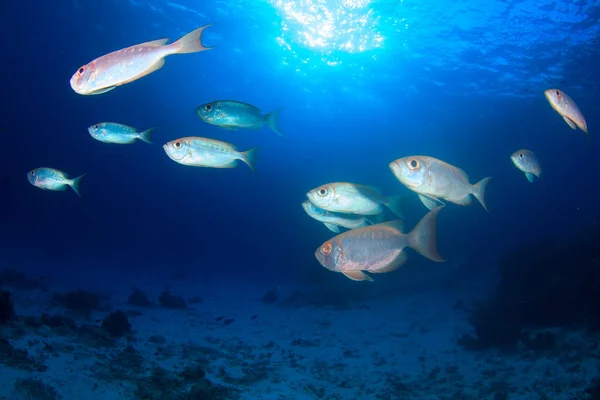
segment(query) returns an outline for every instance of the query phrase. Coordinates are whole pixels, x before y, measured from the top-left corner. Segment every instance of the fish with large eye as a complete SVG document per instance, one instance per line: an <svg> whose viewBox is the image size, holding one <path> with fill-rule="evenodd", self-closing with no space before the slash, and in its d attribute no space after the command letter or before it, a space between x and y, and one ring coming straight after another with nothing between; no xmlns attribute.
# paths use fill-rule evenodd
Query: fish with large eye
<svg viewBox="0 0 600 400"><path fill-rule="evenodd" d="M560 90L553 88L554 89L549 89L544 92L546 98L552 107L564 120L573 130L580 128L585 134L587 144L588 132L587 123L577 104L567 94Z"/></svg>
<svg viewBox="0 0 600 400"><path fill-rule="evenodd" d="M406 251L407 247L411 248L430 260L438 262L444 261L437 251L436 239L436 218L441 206L432 210L408 233L403 233L403 222L399 220L381 223L348 231L338 235L322 244L315 252L315 257L322 266L334 272L338 272L355 281L371 281L373 280L367 273L385 273L393 271L405 263L407 258Z"/></svg>
<svg viewBox="0 0 600 400"><path fill-rule="evenodd" d="M228 130L247 129L255 130L262 129L265 124L267 126L278 135L283 136L279 122L281 109L264 114L261 109L253 105L239 101L229 100L218 100L198 106L195 111L199 118L206 123Z"/></svg>
<svg viewBox="0 0 600 400"><path fill-rule="evenodd" d="M314 188L306 194L311 203L320 208L329 212L350 214L369 215L378 215L384 213L384 207L387 207L399 217L403 218L401 207L404 196L383 196L378 188L370 186L347 182L334 182Z"/></svg>
<svg viewBox="0 0 600 400"><path fill-rule="evenodd" d="M514 165L525 174L526 177L529 182L534 182L534 177L540 178L542 172L540 163L536 155L531 151L526 149L522 149L513 153L510 158Z"/></svg>
<svg viewBox="0 0 600 400"><path fill-rule="evenodd" d="M29 182L34 186L44 190L59 191L64 191L70 186L76 194L81 197L79 189L80 182L85 174L83 174L75 178L70 178L63 172L54 168L40 167L42 168L37 168L28 172L27 177Z"/></svg>
<svg viewBox="0 0 600 400"><path fill-rule="evenodd" d="M163 149L172 160L183 165L198 167L221 168L234 168L238 165L238 161L242 161L246 164L254 171L254 164L257 152L256 148L246 151L238 151L234 146L229 143L207 138L199 137L186 137L171 141L163 145Z"/></svg>
<svg viewBox="0 0 600 400"><path fill-rule="evenodd" d="M420 162L416 159L412 158L414 159L409 160L407 164L409 169L413 170L418 170L418 169L420 166Z"/></svg>
<svg viewBox="0 0 600 400"><path fill-rule="evenodd" d="M460 169L441 160L427 156L410 156L397 159L389 164L391 171L400 182L409 189L417 193L422 203L431 210L444 203L442 199L460 205L467 205L471 203L471 194L475 197L487 211L487 207L484 198L486 187L491 178L487 177L474 184L470 183L467 174Z"/></svg>

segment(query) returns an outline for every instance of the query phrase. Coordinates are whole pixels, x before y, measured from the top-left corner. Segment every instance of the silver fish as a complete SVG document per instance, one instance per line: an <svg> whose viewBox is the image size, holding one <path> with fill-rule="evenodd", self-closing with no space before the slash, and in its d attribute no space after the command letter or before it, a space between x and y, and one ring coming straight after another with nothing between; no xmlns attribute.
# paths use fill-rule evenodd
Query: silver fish
<svg viewBox="0 0 600 400"><path fill-rule="evenodd" d="M50 168L43 167L34 169L28 172L27 176L28 180L32 185L44 190L63 191L67 189L67 187L71 187L76 194L81 197L79 190L79 185L82 178L86 174L83 174L75 178L71 179L63 172L59 170Z"/></svg>
<svg viewBox="0 0 600 400"><path fill-rule="evenodd" d="M165 64L165 57L174 54L182 54L199 52L212 48L202 45L202 32L210 25L206 25L187 34L172 44L166 44L169 39L160 39L135 45L109 53L96 59L81 67L74 73L70 80L70 85L75 92L82 95L92 95L105 93L119 86L135 81L160 69Z"/></svg>
<svg viewBox="0 0 600 400"><path fill-rule="evenodd" d="M387 207L399 217L404 218L400 207L404 196L392 196L388 197L382 196L379 190L375 187L345 182L333 182L313 189L306 194L311 203L322 209L332 212L366 215L377 215L384 212L384 206Z"/></svg>
<svg viewBox="0 0 600 400"><path fill-rule="evenodd" d="M399 220L381 223L344 232L327 241L316 250L315 256L322 266L332 271L341 273L350 279L358 281L374 280L364 272L377 273L384 273L392 271L405 263L407 257L404 248L410 247L429 259L438 262L444 261L437 251L436 244L436 217L441 207L432 210L425 216L421 220L409 234L402 233L403 223Z"/></svg>
<svg viewBox="0 0 600 400"><path fill-rule="evenodd" d="M140 132L133 127L121 124L109 122L102 122L88 127L88 131L93 138L104 143L123 144L128 144L132 143L137 139L138 139L151 144L150 136L154 128L151 128L142 132Z"/></svg>
<svg viewBox="0 0 600 400"><path fill-rule="evenodd" d="M339 227L350 229L354 229L367 226L381 221L383 214L381 214L374 216L373 220L365 216L354 214L347 214L331 212L322 209L316 206L308 200L302 202L302 207L308 215L314 219L323 223L331 232L339 233L340 231Z"/></svg>
<svg viewBox="0 0 600 400"><path fill-rule="evenodd" d="M237 128L248 129L261 129L265 124L278 135L283 136L279 126L279 117L281 110L276 110L270 113L265 114L257 107L243 102L227 100L220 100L198 106L196 112L200 119L207 123L229 130L237 130Z"/></svg>
<svg viewBox="0 0 600 400"><path fill-rule="evenodd" d="M541 173L541 167L539 161L536 156L531 150L522 149L513 153L510 158L515 166L524 173L529 182L533 182L534 176L540 179Z"/></svg>
<svg viewBox="0 0 600 400"><path fill-rule="evenodd" d="M544 92L546 98L549 102L554 110L563 117L564 121L574 130L578 127L586 134L586 139L587 141L588 134L587 123L577 105L567 94L560 90L556 89L549 89Z"/></svg>
<svg viewBox="0 0 600 400"><path fill-rule="evenodd" d="M398 180L409 189L417 193L425 206L431 210L442 203L441 199L460 205L469 205L471 201L471 193L487 211L487 207L484 198L486 186L492 177L487 177L475 184L470 184L466 173L460 169L436 158L425 156L411 156L397 159L389 164L390 168Z"/></svg>
<svg viewBox="0 0 600 400"><path fill-rule="evenodd" d="M184 137L167 143L162 147L166 153L172 160L184 165L199 167L224 168L233 168L237 166L237 161L240 160L246 163L254 172L254 164L257 148L242 152L238 151L234 146L228 143L212 139L199 137Z"/></svg>

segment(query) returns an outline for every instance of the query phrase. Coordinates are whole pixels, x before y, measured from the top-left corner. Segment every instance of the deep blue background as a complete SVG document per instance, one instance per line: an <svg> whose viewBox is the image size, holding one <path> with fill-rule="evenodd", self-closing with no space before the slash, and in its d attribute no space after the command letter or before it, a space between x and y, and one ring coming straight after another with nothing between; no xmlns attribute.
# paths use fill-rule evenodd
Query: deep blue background
<svg viewBox="0 0 600 400"><path fill-rule="evenodd" d="M537 23L552 23L554 17L522 19L519 26L506 14L496 16L494 33L484 27L461 30L457 36L473 46L452 56L431 51L437 46L430 42L411 53L392 32L385 47L361 54L343 55L346 64L334 67L316 63L281 63L288 53L276 43L281 15L267 3L259 3L245 11L219 13L212 2L195 6L206 18L168 7L159 19L157 13L129 2L60 1L54 2L4 2L0 13L3 42L0 171L5 182L1 185L0 234L6 252L18 251L23 264L34 254L68 260L77 253L78 269L86 270L81 260L99 263L117 260L132 271L185 269L196 275L279 281L335 281L343 278L325 271L313 257L315 248L331 236L329 231L304 213L300 205L307 191L326 182L349 181L379 186L385 194L407 193L409 227L427 212L414 195L399 184L389 170L389 161L415 153L438 157L465 170L473 183L486 176L492 176L486 195L489 214L475 201L471 207L447 206L439 216L439 247L449 262L481 263L494 258L508 249L550 233L569 234L596 220L598 213L598 88L598 1L572 12L586 16L583 22L563 27L569 40L559 47L561 36L510 50L514 58L495 66L490 64L494 52L506 59L505 48L489 44L494 38L519 37L524 26L534 33ZM216 48L202 53L168 57L162 70L101 96L81 96L73 92L68 81L75 70L98 56L130 45L164 37L175 40L183 34L210 22L204 41ZM242 149L261 148L254 175L245 165L229 170L194 169L173 163L162 151L162 143L193 134L228 141ZM196 105L219 99L232 99L253 103L267 112L282 106L283 139L269 131L225 131L202 123L193 112ZM85 128L100 121L114 121L145 129L155 126L154 144L108 145L92 140ZM542 92L549 87L560 87L573 97L586 117L591 137L587 148L581 131L572 131L546 102ZM26 171L43 166L58 168L74 176L87 173L81 184L82 199L71 192L44 192L27 183ZM543 167L543 178L531 185L510 162L509 155L521 147L537 153ZM427 27L417 25L410 37L416 44ZM411 254L410 265L426 263L419 255ZM452 47L448 37L436 36L442 47ZM555 3L554 16L562 3Z"/></svg>

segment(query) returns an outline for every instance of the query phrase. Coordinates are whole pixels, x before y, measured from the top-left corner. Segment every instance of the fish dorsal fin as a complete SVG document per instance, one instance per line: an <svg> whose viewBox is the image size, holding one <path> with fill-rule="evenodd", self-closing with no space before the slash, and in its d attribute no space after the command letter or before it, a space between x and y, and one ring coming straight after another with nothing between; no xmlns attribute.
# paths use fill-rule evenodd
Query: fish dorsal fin
<svg viewBox="0 0 600 400"><path fill-rule="evenodd" d="M143 43L137 46L150 47L160 47L164 45L168 42L169 39L167 38L163 39L160 39Z"/></svg>
<svg viewBox="0 0 600 400"><path fill-rule="evenodd" d="M343 271L342 274L343 274L350 279L356 281L363 281L367 280L372 282L373 280L372 278L365 274L361 271Z"/></svg>
<svg viewBox="0 0 600 400"><path fill-rule="evenodd" d="M363 187L367 188L369 190L374 191L372 192L379 194L377 195L381 195L381 190L377 187L370 185L364 185Z"/></svg>
<svg viewBox="0 0 600 400"><path fill-rule="evenodd" d="M401 233L404 233L404 223L402 220L396 219L398 220L394 220L380 223L372 225L372 226L385 227L393 228Z"/></svg>
<svg viewBox="0 0 600 400"><path fill-rule="evenodd" d="M568 117L564 116L563 117L563 118L568 125L574 130L576 129L576 124L571 120Z"/></svg>

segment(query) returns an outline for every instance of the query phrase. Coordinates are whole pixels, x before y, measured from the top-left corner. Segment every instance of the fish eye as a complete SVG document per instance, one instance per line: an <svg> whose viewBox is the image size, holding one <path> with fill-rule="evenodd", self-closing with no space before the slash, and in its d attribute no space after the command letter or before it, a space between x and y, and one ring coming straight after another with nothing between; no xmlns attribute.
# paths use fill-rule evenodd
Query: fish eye
<svg viewBox="0 0 600 400"><path fill-rule="evenodd" d="M181 141L176 141L173 145L176 149L180 148L182 145Z"/></svg>
<svg viewBox="0 0 600 400"><path fill-rule="evenodd" d="M30 175L33 176L35 176L36 172L34 171L30 171Z"/></svg>
<svg viewBox="0 0 600 400"><path fill-rule="evenodd" d="M412 170L414 170L418 168L420 163L419 162L419 161L415 159L411 159L408 163L408 167Z"/></svg>
<svg viewBox="0 0 600 400"><path fill-rule="evenodd" d="M557 97L560 97L561 95L559 91L557 89L555 92Z"/></svg>
<svg viewBox="0 0 600 400"><path fill-rule="evenodd" d="M519 158L523 159L524 158L524 154L522 153L520 153L519 156Z"/></svg>
<svg viewBox="0 0 600 400"><path fill-rule="evenodd" d="M205 104L205 110L209 112L212 111L213 107L211 104L207 104L206 106Z"/></svg>
<svg viewBox="0 0 600 400"><path fill-rule="evenodd" d="M95 129L99 129L99 125L95 125L94 128Z"/></svg>
<svg viewBox="0 0 600 400"><path fill-rule="evenodd" d="M326 243L322 246L322 252L325 254L330 254L332 250L332 246L330 242Z"/></svg>
<svg viewBox="0 0 600 400"><path fill-rule="evenodd" d="M78 71L79 74L83 74L85 70L85 67L80 67L80 69Z"/></svg>
<svg viewBox="0 0 600 400"><path fill-rule="evenodd" d="M327 190L324 188L320 188L322 189L319 189L317 193L318 193L318 195L322 197L326 195L327 194Z"/></svg>

